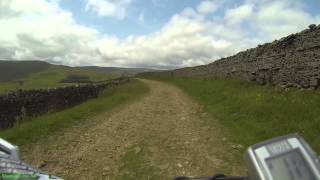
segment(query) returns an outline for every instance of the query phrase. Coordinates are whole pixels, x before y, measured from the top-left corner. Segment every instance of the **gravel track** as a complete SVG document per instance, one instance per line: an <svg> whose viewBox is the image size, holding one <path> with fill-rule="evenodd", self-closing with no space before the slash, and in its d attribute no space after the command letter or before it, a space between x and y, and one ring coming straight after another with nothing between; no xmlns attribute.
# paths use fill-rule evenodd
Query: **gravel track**
<svg viewBox="0 0 320 180"><path fill-rule="evenodd" d="M93 117L84 124L78 124L59 133L51 137L45 142L41 142L31 147L22 147L22 153L25 161L46 171L66 179L119 179L123 173L131 173L131 179L136 179L134 172L124 172L122 158L133 146L137 154L142 153L146 163L140 166L149 166L155 168L158 179L165 179L179 175L188 175L192 176L203 175L211 175L223 171L226 167L234 174L243 171L237 167L231 168L228 163L230 159L233 150L232 145L224 135L221 127L214 119L210 119L211 125L207 126L205 122L209 117L202 110L200 106L195 103L179 89L172 85L160 82L147 80L141 80L149 85L151 91L138 101L129 103L115 109L110 112L103 113Z"/></svg>

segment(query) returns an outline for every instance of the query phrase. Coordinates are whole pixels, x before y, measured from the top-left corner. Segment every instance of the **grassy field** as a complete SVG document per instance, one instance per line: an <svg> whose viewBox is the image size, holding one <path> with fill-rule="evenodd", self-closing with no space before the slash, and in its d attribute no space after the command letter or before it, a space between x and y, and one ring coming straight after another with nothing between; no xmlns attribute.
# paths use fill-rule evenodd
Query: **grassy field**
<svg viewBox="0 0 320 180"><path fill-rule="evenodd" d="M97 72L88 70L84 70L77 68L64 67L54 66L50 66L49 68L43 71L32 73L27 76L26 77L6 82L0 82L0 93L4 93L10 91L18 89L25 89L44 88L59 87L63 86L72 85L70 84L60 83L60 81L64 79L69 75L76 75L87 76L92 81L99 81L114 78L118 77L116 76L118 75L109 74L101 72Z"/></svg>
<svg viewBox="0 0 320 180"><path fill-rule="evenodd" d="M48 138L51 134L63 129L84 121L90 117L99 113L108 111L122 104L135 99L148 92L148 87L143 83L137 80L133 80L128 83L112 89L107 89L99 98L92 100L86 102L82 104L75 107L58 112L54 113L49 113L17 125L11 129L5 130L0 132L0 137L5 139L15 144L20 145L29 144L35 142L39 140Z"/></svg>
<svg viewBox="0 0 320 180"><path fill-rule="evenodd" d="M169 82L181 88L203 106L207 112L211 114L212 118L218 119L226 128L230 133L233 141L246 147L255 143L274 137L297 132L305 138L318 153L320 153L320 138L319 134L320 130L320 91L302 91L295 89L287 91L274 87L264 86L260 86L252 83L235 80L207 80L186 78L156 77L148 77ZM241 159L243 151L238 154Z"/></svg>

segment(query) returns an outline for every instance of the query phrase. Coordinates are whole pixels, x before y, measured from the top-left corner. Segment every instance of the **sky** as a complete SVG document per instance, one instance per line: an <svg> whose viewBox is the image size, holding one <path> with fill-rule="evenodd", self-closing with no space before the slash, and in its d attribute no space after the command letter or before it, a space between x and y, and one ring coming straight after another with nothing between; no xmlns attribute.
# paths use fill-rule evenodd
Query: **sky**
<svg viewBox="0 0 320 180"><path fill-rule="evenodd" d="M300 31L307 28L311 24L320 24L320 0L186 0L0 0L0 60L40 60L52 63L73 66L92 66L136 67L163 69L169 69L207 64L216 60L256 46Z"/></svg>

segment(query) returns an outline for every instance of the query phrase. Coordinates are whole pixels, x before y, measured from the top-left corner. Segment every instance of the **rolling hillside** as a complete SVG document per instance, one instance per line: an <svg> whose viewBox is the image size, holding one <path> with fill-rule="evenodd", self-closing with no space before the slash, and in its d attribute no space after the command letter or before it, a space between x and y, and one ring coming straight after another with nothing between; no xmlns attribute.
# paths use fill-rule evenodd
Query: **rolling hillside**
<svg viewBox="0 0 320 180"><path fill-rule="evenodd" d="M6 81L10 81L19 79L29 75L35 73L47 70L51 65L49 63L38 61L0 61L0 80L1 82Z"/></svg>
<svg viewBox="0 0 320 180"><path fill-rule="evenodd" d="M0 93L4 93L10 91L18 89L48 88L49 87L57 87L70 85L70 83L62 83L62 81L71 77L80 77L88 81L101 81L109 79L118 77L119 75L111 73L94 71L95 70L88 70L75 67L71 67L55 65L50 64L45 62L35 61L0 61Z"/></svg>
<svg viewBox="0 0 320 180"><path fill-rule="evenodd" d="M139 73L154 71L159 71L154 69L138 68L128 68L112 67L108 67L90 66L86 66L84 67L79 67L82 69L86 70L90 70L98 72L110 73L114 74L123 75L135 75Z"/></svg>

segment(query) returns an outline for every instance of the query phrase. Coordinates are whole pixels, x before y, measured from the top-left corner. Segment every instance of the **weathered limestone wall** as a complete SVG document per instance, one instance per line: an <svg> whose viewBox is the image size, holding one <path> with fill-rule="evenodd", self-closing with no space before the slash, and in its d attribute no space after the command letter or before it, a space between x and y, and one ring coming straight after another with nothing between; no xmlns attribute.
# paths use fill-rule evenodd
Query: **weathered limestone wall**
<svg viewBox="0 0 320 180"><path fill-rule="evenodd" d="M70 107L77 105L85 101L93 98L97 98L100 92L105 89L110 87L119 85L127 82L130 80L127 78L121 78L117 79L106 81L96 84L90 84L78 86L72 86L59 88L43 89L25 90L21 90L9 93L5 95L0 95L0 129L10 128L19 120L28 117L32 117L40 115L47 112L52 112L61 110Z"/></svg>
<svg viewBox="0 0 320 180"><path fill-rule="evenodd" d="M221 59L207 65L188 68L179 69L172 71L164 72L169 73L173 76L192 77L207 77L238 78L250 81L254 81L260 84L264 84L268 83L285 87L310 88L318 88L320 85L320 25L310 25L309 28L299 33L291 35L276 41L262 45L260 45L256 48L246 50L230 57Z"/></svg>

